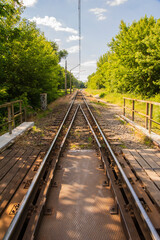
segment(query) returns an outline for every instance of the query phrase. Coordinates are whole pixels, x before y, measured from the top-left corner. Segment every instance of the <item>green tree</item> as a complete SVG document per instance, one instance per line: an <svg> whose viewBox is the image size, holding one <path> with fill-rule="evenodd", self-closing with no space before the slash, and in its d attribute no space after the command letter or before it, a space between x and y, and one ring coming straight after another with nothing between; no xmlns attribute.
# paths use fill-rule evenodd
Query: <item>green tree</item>
<svg viewBox="0 0 160 240"><path fill-rule="evenodd" d="M57 88L61 85L64 78L64 70L59 64L60 60L66 57L68 53L65 49L58 51L58 45L54 42L48 41L45 37L43 33L40 32L35 23L32 23L27 20L21 20L21 14L24 8L18 0L1 0L0 5L0 102L9 101L18 98L26 98L32 106L38 106L40 97L39 94L44 92L48 93L48 100L51 101L57 96Z"/></svg>
<svg viewBox="0 0 160 240"><path fill-rule="evenodd" d="M5 101L7 96L8 96L7 91L7 86L5 81L7 76L6 65L9 65L9 59L11 54L10 49L11 43L14 39L18 37L19 31L16 25L20 19L20 15L23 9L19 1L9 0L1 0L0 5L0 101Z"/></svg>
<svg viewBox="0 0 160 240"><path fill-rule="evenodd" d="M17 96L21 96L24 92L27 93L28 98L31 103L35 105L38 104L39 94L43 92L47 92L50 101L52 95L54 98L54 93L57 89L58 83L56 77L58 73L58 57L56 53L53 49L52 44L46 40L44 36L36 27L35 23L31 23L25 20L20 23L19 27L20 33L18 38L13 40L12 45L10 48L11 53L10 58L9 65L6 65L7 76L6 80L9 94L14 98Z"/></svg>
<svg viewBox="0 0 160 240"><path fill-rule="evenodd" d="M160 19L156 20L152 17L148 18L146 15L145 17L140 19L138 22L134 21L129 27L122 20L120 26L120 32L112 40L108 46L110 47L110 51L102 56L97 63L97 70L95 74L88 79L88 85L92 88L100 88L105 86L108 91L121 92L121 93L128 92L133 92L138 93L144 95L150 96L159 92L160 88L160 48L159 44L160 38Z"/></svg>

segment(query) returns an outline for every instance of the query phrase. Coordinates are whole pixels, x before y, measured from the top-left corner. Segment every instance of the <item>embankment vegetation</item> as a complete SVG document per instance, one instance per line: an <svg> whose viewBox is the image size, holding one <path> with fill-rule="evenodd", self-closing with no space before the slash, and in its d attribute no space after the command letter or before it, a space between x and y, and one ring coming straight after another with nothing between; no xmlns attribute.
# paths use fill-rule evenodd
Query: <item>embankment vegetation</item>
<svg viewBox="0 0 160 240"><path fill-rule="evenodd" d="M97 66L97 71L88 77L87 87L90 89L102 89L103 87L105 93L113 93L139 95L144 98L148 98L153 97L159 94L160 88L160 25L160 19L157 20L152 17L148 17L146 16L138 21L134 21L131 25L127 25L124 21L121 21L119 33L116 35L108 45L110 50L98 59ZM158 95L156 98L158 99Z"/></svg>
<svg viewBox="0 0 160 240"><path fill-rule="evenodd" d="M122 107L123 105L123 97L127 97L137 99L143 99L156 102L160 102L160 31L160 19L157 20L152 17L145 16L138 21L134 21L131 25L127 25L124 21L121 21L119 33L116 35L108 45L109 51L98 59L96 72L92 74L88 77L87 88L87 92L93 95L99 95L99 97L104 99L109 102L117 104ZM160 110L158 106L154 106L153 118L155 121L160 122ZM144 103L140 104L136 103L136 110L137 110L145 114L146 108ZM157 130L159 134L159 127L153 123L153 127ZM127 102L130 108L132 107L132 102Z"/></svg>

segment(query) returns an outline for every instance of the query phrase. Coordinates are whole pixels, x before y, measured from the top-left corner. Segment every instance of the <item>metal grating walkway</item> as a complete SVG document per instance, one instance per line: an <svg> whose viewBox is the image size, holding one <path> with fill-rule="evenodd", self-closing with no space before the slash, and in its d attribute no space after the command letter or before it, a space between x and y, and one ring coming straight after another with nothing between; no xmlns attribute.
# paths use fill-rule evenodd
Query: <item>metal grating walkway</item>
<svg viewBox="0 0 160 240"><path fill-rule="evenodd" d="M124 235L119 216L110 214L109 210L113 206L114 202L109 188L103 187L103 182L106 181L104 171L98 168L100 163L94 150L70 150L65 153L60 162L62 169L57 171L54 180L57 184L57 187L52 187L47 202L46 213L43 218L40 227L37 238L39 240L48 240L52 239L61 240L95 240L126 239Z"/></svg>

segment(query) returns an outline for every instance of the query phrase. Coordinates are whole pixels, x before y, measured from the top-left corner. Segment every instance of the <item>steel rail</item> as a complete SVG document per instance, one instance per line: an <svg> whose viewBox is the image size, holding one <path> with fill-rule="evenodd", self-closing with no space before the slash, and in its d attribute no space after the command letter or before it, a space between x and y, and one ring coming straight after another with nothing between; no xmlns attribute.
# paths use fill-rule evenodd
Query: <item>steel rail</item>
<svg viewBox="0 0 160 240"><path fill-rule="evenodd" d="M81 106L80 104L80 108L85 118L85 119L87 122L93 134L99 148L101 149L101 145L92 127L86 115Z"/></svg>
<svg viewBox="0 0 160 240"><path fill-rule="evenodd" d="M79 104L75 112L71 122L69 126L66 134L61 144L60 149L62 149L64 145L66 140L71 128L77 114L78 110L80 106L80 104Z"/></svg>
<svg viewBox="0 0 160 240"><path fill-rule="evenodd" d="M24 215L26 215L25 211L26 212L27 211L32 198L32 196L40 180L48 158L57 139L67 118L75 100L77 93L76 93L65 116L55 137L51 144L51 145L44 158L39 168L37 173L34 178L29 188L27 193L24 197L18 211L12 221L3 239L4 240L11 240L15 239L14 236L17 235L16 231L18 231L19 224L21 224L21 220L24 219Z"/></svg>
<svg viewBox="0 0 160 240"><path fill-rule="evenodd" d="M119 162L111 148L110 145L107 140L102 131L93 114L89 107L87 102L86 101L82 93L83 99L84 101L87 107L87 108L91 115L94 121L98 128L101 135L113 158L116 163L121 174L127 186L131 193L133 198L134 198L135 202L139 209L142 216L148 227L151 234L152 239L156 240L160 240L160 238L156 230L147 214L141 203L132 186L128 179Z"/></svg>

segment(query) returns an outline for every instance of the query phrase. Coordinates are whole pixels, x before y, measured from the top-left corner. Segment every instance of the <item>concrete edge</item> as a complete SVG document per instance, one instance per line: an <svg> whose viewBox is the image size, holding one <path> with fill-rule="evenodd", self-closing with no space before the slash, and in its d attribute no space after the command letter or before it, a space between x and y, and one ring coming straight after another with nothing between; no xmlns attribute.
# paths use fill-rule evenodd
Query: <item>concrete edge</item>
<svg viewBox="0 0 160 240"><path fill-rule="evenodd" d="M2 140L2 138L7 138L3 140L3 142L0 143L0 152L2 152L9 147L22 135L23 135L23 133L27 131L34 126L34 122L23 122L23 123L19 125L19 126L14 129L13 130L11 135L8 133L6 133L1 136L0 137L1 142ZM28 125L26 127L23 125L27 124L25 125ZM22 128L21 130L19 129ZM24 126L24 128L22 127Z"/></svg>
<svg viewBox="0 0 160 240"><path fill-rule="evenodd" d="M145 135L153 141L153 143L159 147L160 147L160 135L157 134L153 132L151 132L151 135L148 131L148 130L141 126L137 124L131 120L126 117L122 115L115 115L123 121L125 121L129 123L135 128L141 131Z"/></svg>

